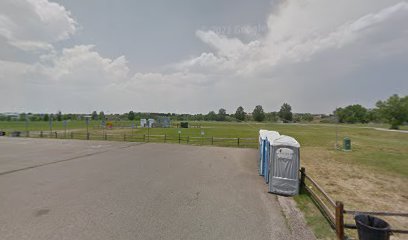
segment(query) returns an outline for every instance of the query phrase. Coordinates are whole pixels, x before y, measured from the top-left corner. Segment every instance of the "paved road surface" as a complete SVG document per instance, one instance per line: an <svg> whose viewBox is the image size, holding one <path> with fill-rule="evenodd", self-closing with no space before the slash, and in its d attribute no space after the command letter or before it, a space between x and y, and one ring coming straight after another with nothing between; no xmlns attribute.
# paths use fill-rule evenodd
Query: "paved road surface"
<svg viewBox="0 0 408 240"><path fill-rule="evenodd" d="M200 147L170 144L151 144L87 141L13 138L3 137L0 141L0 236L2 240L91 239L273 239L290 239L290 231L275 196L267 193L267 189L256 171L256 159L257 151L250 149L240 149L213 147Z"/></svg>

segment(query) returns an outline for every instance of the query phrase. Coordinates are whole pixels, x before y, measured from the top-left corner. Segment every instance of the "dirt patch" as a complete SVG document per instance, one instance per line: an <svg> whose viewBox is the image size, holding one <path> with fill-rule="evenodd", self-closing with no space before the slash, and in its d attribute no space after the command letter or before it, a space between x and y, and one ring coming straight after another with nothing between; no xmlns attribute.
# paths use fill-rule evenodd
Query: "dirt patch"
<svg viewBox="0 0 408 240"><path fill-rule="evenodd" d="M306 168L307 174L313 177L328 193L333 199L343 201L347 210L374 211L408 212L408 189L406 186L407 178L400 176L383 173L355 164L335 160L332 152L324 148L318 147L306 147L302 149L302 165ZM390 223L393 228L399 228L408 229L408 219L401 217L381 217ZM395 235L392 239L403 239L402 236ZM353 222L352 218L348 217L347 222Z"/></svg>
<svg viewBox="0 0 408 240"><path fill-rule="evenodd" d="M305 219L302 212L297 208L296 203L293 199L288 197L278 196L277 198L279 203L286 218L289 224L288 224L291 230L291 238L289 239L297 240L295 239L311 240L315 240L316 238L312 232L311 231L309 227L307 227Z"/></svg>

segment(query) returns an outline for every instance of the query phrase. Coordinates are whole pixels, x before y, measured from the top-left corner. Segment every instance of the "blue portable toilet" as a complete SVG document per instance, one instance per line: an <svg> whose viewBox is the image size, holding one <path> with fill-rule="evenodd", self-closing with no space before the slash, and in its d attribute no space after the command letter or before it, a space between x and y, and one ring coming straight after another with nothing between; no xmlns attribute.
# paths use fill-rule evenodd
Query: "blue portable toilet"
<svg viewBox="0 0 408 240"><path fill-rule="evenodd" d="M280 136L279 132L275 131L267 131L266 134L266 139L264 153L263 170L263 175L265 179L265 182L268 183L269 181L270 162L270 147L272 143L275 139L279 138Z"/></svg>
<svg viewBox="0 0 408 240"><path fill-rule="evenodd" d="M285 195L297 195L299 192L299 179L300 157L300 144L294 138L287 136L283 135L273 141L270 148L270 160L269 183L269 193L275 193Z"/></svg>
<svg viewBox="0 0 408 240"><path fill-rule="evenodd" d="M269 130L265 130L261 129L260 131L259 129L259 150L258 167L258 171L259 175L263 176L264 175L264 171L263 169L265 156L266 140L266 134L268 131Z"/></svg>

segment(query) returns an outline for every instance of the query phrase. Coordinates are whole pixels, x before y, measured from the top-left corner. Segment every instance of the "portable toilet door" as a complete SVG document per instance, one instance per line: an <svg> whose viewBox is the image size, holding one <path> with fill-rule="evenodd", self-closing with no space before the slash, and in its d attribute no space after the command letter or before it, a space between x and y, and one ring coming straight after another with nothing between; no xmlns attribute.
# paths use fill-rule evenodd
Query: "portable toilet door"
<svg viewBox="0 0 408 240"><path fill-rule="evenodd" d="M264 163L263 175L266 183L270 182L269 181L270 163L270 147L272 142L276 139L280 137L280 136L279 132L273 131L267 131L266 134L266 139L264 147L265 148L264 152L265 154L264 159Z"/></svg>
<svg viewBox="0 0 408 240"><path fill-rule="evenodd" d="M266 137L266 133L269 131L265 130L262 130L262 128L259 132L259 150L258 167L258 171L259 175L263 176L264 174L264 163L265 155Z"/></svg>
<svg viewBox="0 0 408 240"><path fill-rule="evenodd" d="M269 173L269 192L274 193L285 195L297 195L299 192L299 178L300 156L300 145L294 138L287 136L281 136L273 141L271 147L271 169Z"/></svg>

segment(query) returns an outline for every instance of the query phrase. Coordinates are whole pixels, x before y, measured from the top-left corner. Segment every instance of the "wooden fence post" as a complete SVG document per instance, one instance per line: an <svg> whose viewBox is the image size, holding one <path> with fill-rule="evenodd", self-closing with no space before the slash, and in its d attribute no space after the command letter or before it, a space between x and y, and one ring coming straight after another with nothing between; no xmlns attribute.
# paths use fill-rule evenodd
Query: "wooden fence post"
<svg viewBox="0 0 408 240"><path fill-rule="evenodd" d="M301 167L300 172L301 172L300 181L300 190L305 184L305 179L306 171L304 167Z"/></svg>
<svg viewBox="0 0 408 240"><path fill-rule="evenodd" d="M187 136L187 144L189 144L189 136Z"/></svg>
<svg viewBox="0 0 408 240"><path fill-rule="evenodd" d="M87 133L86 138L87 136L87 140L90 140L90 133Z"/></svg>
<svg viewBox="0 0 408 240"><path fill-rule="evenodd" d="M124 133L124 141L126 141L126 133Z"/></svg>
<svg viewBox="0 0 408 240"><path fill-rule="evenodd" d="M237 140L237 144L239 148L240 145L240 138L238 137Z"/></svg>
<svg viewBox="0 0 408 240"><path fill-rule="evenodd" d="M55 134L55 138L58 138L57 133L56 131Z"/></svg>
<svg viewBox="0 0 408 240"><path fill-rule="evenodd" d="M344 240L344 206L342 202L340 201L336 201L335 217L336 231L337 239L340 240Z"/></svg>
<svg viewBox="0 0 408 240"><path fill-rule="evenodd" d="M144 133L143 137L143 141L146 142L146 135Z"/></svg>
<svg viewBox="0 0 408 240"><path fill-rule="evenodd" d="M106 132L104 136L105 140L107 140L107 134Z"/></svg>
<svg viewBox="0 0 408 240"><path fill-rule="evenodd" d="M165 133L164 136L164 143L166 143L166 138L167 138Z"/></svg>
<svg viewBox="0 0 408 240"><path fill-rule="evenodd" d="M214 139L212 135L211 141L211 145L213 145L214 141Z"/></svg>

